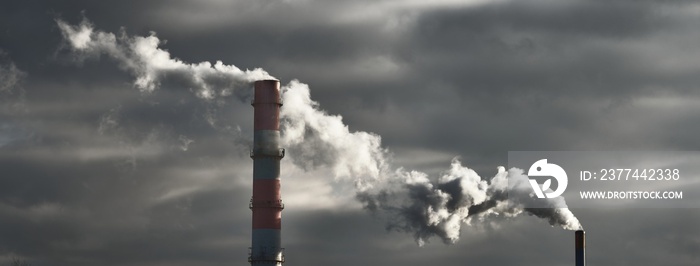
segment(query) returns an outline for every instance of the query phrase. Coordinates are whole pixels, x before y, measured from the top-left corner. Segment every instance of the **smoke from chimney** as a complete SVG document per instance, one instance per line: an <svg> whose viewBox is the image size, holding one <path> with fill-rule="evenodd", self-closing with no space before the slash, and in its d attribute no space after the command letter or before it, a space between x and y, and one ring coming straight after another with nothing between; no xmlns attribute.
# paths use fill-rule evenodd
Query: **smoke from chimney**
<svg viewBox="0 0 700 266"><path fill-rule="evenodd" d="M582 228L578 220L568 208L545 208L531 209L523 207L532 199L530 184L522 169L498 167L494 177L485 179L454 158L449 168L433 181L424 173L390 165L390 154L381 144L381 137L375 134L361 131L351 132L343 122L341 116L327 114L310 96L310 88L305 84L294 80L282 87L284 107L280 112L281 145L287 148L287 156L297 166L304 169L330 168L336 178L350 180L355 184L357 198L370 212L379 212L387 215L387 229L412 233L420 246L433 236L438 236L444 243L453 243L459 239L461 227L496 216L514 217L524 213L545 219L553 226L559 226L570 231ZM172 57L169 52L158 47L161 42L155 34L145 37L128 35L123 31L118 35L97 30L85 18L79 25L71 25L61 20L56 21L68 47L75 59L80 61L105 55L117 61L120 67L135 76L134 86L146 93L156 90L162 78L176 77L190 82L197 97L208 100L231 95L250 95L242 89L249 88L252 81L273 78L262 69L244 70L218 62L187 63ZM561 198L550 200L551 206L566 206Z"/></svg>

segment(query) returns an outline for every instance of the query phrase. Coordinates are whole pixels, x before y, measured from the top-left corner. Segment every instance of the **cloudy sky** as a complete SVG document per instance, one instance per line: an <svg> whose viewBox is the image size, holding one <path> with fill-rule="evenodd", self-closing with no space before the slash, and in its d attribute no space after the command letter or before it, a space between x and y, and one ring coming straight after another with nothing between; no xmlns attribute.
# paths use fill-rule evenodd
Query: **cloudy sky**
<svg viewBox="0 0 700 266"><path fill-rule="evenodd" d="M341 117L351 132L371 132L379 136L392 166L425 172L433 179L446 171L455 157L486 179L496 175L498 166L507 166L508 150L643 150L700 151L700 3L693 1L594 0L338 1L304 0L266 1L172 1L4 1L0 5L0 266L17 257L36 265L246 265L250 242L252 163L248 153L252 137L252 107L244 100L250 88L245 85L219 97L204 97L190 81L165 73L151 91L135 83L140 76L123 59L103 53L77 54L57 20L73 26L87 23L97 31L123 36L158 36L161 48L184 63L219 62L245 70L261 68L285 84L295 79L308 85L317 108ZM366 211L356 199L352 180L337 177L337 170L322 163L300 164L301 156L289 153L282 163L283 244L288 265L573 265L573 233L529 215L472 221L461 228L460 240L448 246L435 237L420 248L410 232L386 231L387 217ZM683 208L653 209L571 209L587 230L589 265L700 265L700 210Z"/></svg>

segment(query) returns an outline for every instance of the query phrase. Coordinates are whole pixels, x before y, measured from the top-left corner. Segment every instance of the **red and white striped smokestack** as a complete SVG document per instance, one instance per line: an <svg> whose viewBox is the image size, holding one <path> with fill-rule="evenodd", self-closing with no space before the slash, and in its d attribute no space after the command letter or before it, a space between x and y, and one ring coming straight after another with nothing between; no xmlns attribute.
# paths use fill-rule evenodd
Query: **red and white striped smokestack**
<svg viewBox="0 0 700 266"><path fill-rule="evenodd" d="M271 265L280 266L284 261L283 248L281 248L281 212L284 207L282 203L280 189L280 161L284 156L284 149L279 147L280 134L279 127L279 112L282 105L280 91L280 84L278 80L261 80L254 83L254 98L252 102L254 109L254 144L250 155L254 162L253 177L253 195L249 206L252 211L252 245L249 251L249 262L253 265Z"/></svg>
<svg viewBox="0 0 700 266"><path fill-rule="evenodd" d="M575 265L578 266L585 266L585 232L582 230L577 230L575 233Z"/></svg>

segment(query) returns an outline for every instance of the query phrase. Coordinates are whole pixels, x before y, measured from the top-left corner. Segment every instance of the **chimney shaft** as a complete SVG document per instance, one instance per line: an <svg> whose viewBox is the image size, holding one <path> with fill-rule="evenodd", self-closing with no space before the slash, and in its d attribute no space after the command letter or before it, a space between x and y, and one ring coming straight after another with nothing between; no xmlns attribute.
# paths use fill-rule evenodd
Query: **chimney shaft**
<svg viewBox="0 0 700 266"><path fill-rule="evenodd" d="M585 266L585 232L582 230L577 230L575 233L575 256L576 266Z"/></svg>
<svg viewBox="0 0 700 266"><path fill-rule="evenodd" d="M279 110L282 105L280 91L280 84L278 80L261 80L254 83L254 98L252 102L254 109L254 144L250 155L254 162L253 175L253 194L249 206L252 211L252 245L249 251L248 261L253 265L268 265L281 266L284 261L283 248L281 248L281 212L284 207L282 203L280 189L280 161L284 156L284 149L279 147L280 132L279 127Z"/></svg>

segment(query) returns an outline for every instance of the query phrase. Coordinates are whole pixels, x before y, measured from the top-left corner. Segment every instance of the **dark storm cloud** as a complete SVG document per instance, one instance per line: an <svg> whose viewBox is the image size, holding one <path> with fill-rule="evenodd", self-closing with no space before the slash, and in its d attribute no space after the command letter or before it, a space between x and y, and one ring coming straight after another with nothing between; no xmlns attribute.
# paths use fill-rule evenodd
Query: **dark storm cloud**
<svg viewBox="0 0 700 266"><path fill-rule="evenodd" d="M503 4L496 3L470 8L427 12L418 17L413 27L397 48L399 64L413 74L405 80L398 80L391 86L378 85L384 92L377 93L371 90L353 90L354 97L371 98L370 102L386 103L376 97L391 99L399 109L375 123L382 124L396 120L419 120L418 125L429 125L402 131L415 136L400 145L410 145L424 138L431 147L468 147L474 151L520 149L561 149L566 146L596 148L612 145L623 149L651 147L660 142L682 149L675 139L661 137L666 134L662 129L639 132L634 137L621 133L614 121L638 120L631 110L647 109L636 100L662 95L669 97L697 97L694 88L697 83L697 67L687 63L686 56L697 57L696 53L666 48L670 38L684 44L687 30L673 26L698 24L694 17L683 15L669 17L669 13L680 13L683 6L667 5L655 2L575 2L520 1ZM441 105L433 110L415 109L421 104L402 105L417 100L428 106ZM593 140L602 132L610 132L615 141L609 141ZM351 124L363 124L366 119L355 120L350 116ZM683 138L686 145L696 146L691 138ZM537 147L521 142L522 138L538 140L530 143ZM381 133L391 130L384 127L374 131ZM665 122L647 120L644 125ZM459 100L446 100L445 96L458 97ZM500 138L490 138L495 133Z"/></svg>
<svg viewBox="0 0 700 266"><path fill-rule="evenodd" d="M698 150L698 94L697 5L691 1L502 1L469 4L411 1L376 2L372 1L13 1L0 3L0 48L3 52L2 84L14 83L11 96L0 89L0 266L14 256L26 258L35 265L184 265L245 263L249 230L250 160L247 156L252 108L230 97L214 103L196 99L181 81L164 82L153 94L142 94L132 86L133 76L105 57L76 64L61 47L62 37L54 19L58 17L76 25L83 13L102 30L144 36L155 30L173 56L188 62L221 60L245 69L261 67L284 82L296 77L311 87L312 97L331 114L341 114L350 129L378 133L401 165L435 174L445 169L452 157L460 154L464 163L486 176L494 175L495 166L505 164L507 150L623 149ZM462 241L448 247L436 242L418 249L408 234L384 231L385 216L375 218L354 208L331 202L333 212L310 205L324 203L289 200L283 215L288 264L384 265L388 264L571 265L571 235L530 217L461 231ZM622 211L574 210L589 231L589 262L603 265L696 265L698 245L697 210L651 210ZM321 177L298 174L283 181L285 199L297 198L329 181ZM8 109L6 103L21 103L20 108ZM23 99L16 98L19 87L24 91ZM7 73L22 79L4 78Z"/></svg>
<svg viewBox="0 0 700 266"><path fill-rule="evenodd" d="M130 139L107 141L103 144L93 143L84 135L82 142L59 135L57 141L47 142L42 138L34 143L16 143L5 150L1 162L3 172L0 211L3 240L0 244L5 252L57 264L92 262L107 265L137 264L144 265L150 261L164 261L159 257L169 257L173 261L181 260L179 255L193 259L205 257L212 260L229 261L229 245L223 245L216 242L238 245L227 238L246 232L229 227L233 224L246 224L249 218L238 214L248 212L246 204L248 197L246 186L231 185L231 179L237 180L230 162L247 161L242 155L221 154L211 158L209 152L201 154L199 149L208 147L206 140L198 139L198 146L190 148L184 158L179 148L166 146L151 138L127 148L121 147L123 141L134 141ZM42 161L42 168L34 167L37 161ZM199 253L192 245L205 249ZM229 146L230 152L241 149ZM81 131L79 126L72 126L73 130ZM222 236L222 230L231 233ZM239 248L245 250L243 243Z"/></svg>

